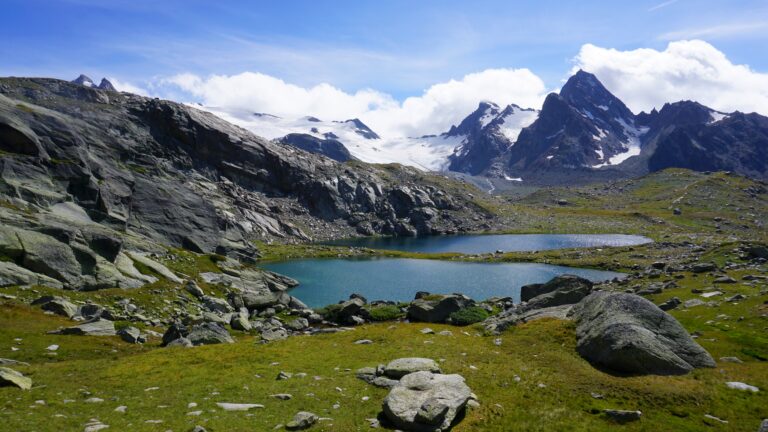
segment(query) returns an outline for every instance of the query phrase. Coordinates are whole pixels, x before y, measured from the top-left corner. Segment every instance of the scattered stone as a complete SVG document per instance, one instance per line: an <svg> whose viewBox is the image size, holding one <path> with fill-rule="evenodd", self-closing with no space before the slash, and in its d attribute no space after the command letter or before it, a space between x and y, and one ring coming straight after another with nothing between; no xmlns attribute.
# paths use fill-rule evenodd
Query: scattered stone
<svg viewBox="0 0 768 432"><path fill-rule="evenodd" d="M252 409L260 408L264 408L264 405L260 404L248 403L223 403L219 402L215 404L222 409L226 411L248 411Z"/></svg>
<svg viewBox="0 0 768 432"><path fill-rule="evenodd" d="M691 308L704 305L707 303L699 299L691 299L684 302L683 305L686 308Z"/></svg>
<svg viewBox="0 0 768 432"><path fill-rule="evenodd" d="M244 316L244 314L238 313L233 315L230 321L230 325L232 329L246 332L251 330L252 326L247 316Z"/></svg>
<svg viewBox="0 0 768 432"><path fill-rule="evenodd" d="M691 268L692 273L701 273L713 271L717 269L717 266L713 263L696 263L698 264L694 264Z"/></svg>
<svg viewBox="0 0 768 432"><path fill-rule="evenodd" d="M373 344L373 341L369 339L362 339L354 342L354 344L361 345Z"/></svg>
<svg viewBox="0 0 768 432"><path fill-rule="evenodd" d="M711 291L700 294L700 296L703 298L709 298L717 296L723 295L723 292L719 291Z"/></svg>
<svg viewBox="0 0 768 432"><path fill-rule="evenodd" d="M764 419L761 424L758 430L758 432L768 432L768 419Z"/></svg>
<svg viewBox="0 0 768 432"><path fill-rule="evenodd" d="M726 424L729 422L726 420L721 419L715 416L709 414L705 414L704 416L706 420L707 419L712 420L719 423Z"/></svg>
<svg viewBox="0 0 768 432"><path fill-rule="evenodd" d="M109 428L109 425L107 425L96 419L92 419L87 423L86 423L84 428L84 432L95 432L99 431L103 429Z"/></svg>
<svg viewBox="0 0 768 432"><path fill-rule="evenodd" d="M127 406L123 405L116 407L114 411L116 412L125 413L127 410Z"/></svg>
<svg viewBox="0 0 768 432"><path fill-rule="evenodd" d="M53 352L58 350L59 349L59 345L55 344L53 344L46 347L46 350L51 351Z"/></svg>
<svg viewBox="0 0 768 432"><path fill-rule="evenodd" d="M608 418L620 424L628 423L634 421L640 420L642 414L641 411L618 410L610 409L606 409L602 411Z"/></svg>
<svg viewBox="0 0 768 432"><path fill-rule="evenodd" d="M294 417L292 421L288 422L285 427L288 430L302 430L306 429L310 427L318 421L318 416L310 412L302 411L297 413Z"/></svg>
<svg viewBox="0 0 768 432"><path fill-rule="evenodd" d="M742 360L737 357L721 357L720 360L722 362L733 363L742 364L743 362Z"/></svg>
<svg viewBox="0 0 768 432"><path fill-rule="evenodd" d="M293 374L288 372L280 371L277 376L276 379L277 380L286 380L292 378Z"/></svg>
<svg viewBox="0 0 768 432"><path fill-rule="evenodd" d="M9 368L4 367L0 367L0 387L9 386L14 386L19 388L23 390L30 390L32 386L32 380L19 372Z"/></svg>
<svg viewBox="0 0 768 432"><path fill-rule="evenodd" d="M661 310L666 311L671 310L676 308L682 303L680 299L677 297L673 297L658 306Z"/></svg>
<svg viewBox="0 0 768 432"><path fill-rule="evenodd" d="M288 333L282 326L277 328L271 328L263 330L260 335L262 340L266 342L278 341L286 339L288 337Z"/></svg>
<svg viewBox="0 0 768 432"><path fill-rule="evenodd" d="M737 283L737 280L731 277L727 276L717 277L713 282L714 283L727 284L732 284Z"/></svg>
<svg viewBox="0 0 768 432"><path fill-rule="evenodd" d="M123 341L134 344L145 343L146 339L142 337L139 329L131 326L120 329L117 333Z"/></svg>
<svg viewBox="0 0 768 432"><path fill-rule="evenodd" d="M427 327L420 330L420 333L425 334L433 334L435 333L434 330L428 327Z"/></svg>
<svg viewBox="0 0 768 432"><path fill-rule="evenodd" d="M738 390L754 392L755 393L759 392L759 388L742 382L726 382L726 386L729 388Z"/></svg>
<svg viewBox="0 0 768 432"><path fill-rule="evenodd" d="M696 343L680 324L671 316L649 301L637 295L624 293L594 292L573 308L572 315L576 319L577 349L581 356L594 363L616 371L629 373L666 375L685 374L697 367L714 367L715 363L709 353Z"/></svg>
<svg viewBox="0 0 768 432"><path fill-rule="evenodd" d="M292 395L290 394L285 393L282 393L278 394L274 394L270 396L272 397L281 400L288 400L292 399Z"/></svg>
<svg viewBox="0 0 768 432"><path fill-rule="evenodd" d="M203 291L197 284L194 280L188 280L185 285L185 288L187 292L188 292L195 297L199 299L201 299L205 295Z"/></svg>
<svg viewBox="0 0 768 432"><path fill-rule="evenodd" d="M401 358L392 361L385 366L384 369L383 374L390 378L399 379L404 376L416 372L423 371L427 371L435 373L440 373L440 367L434 360L425 358Z"/></svg>
<svg viewBox="0 0 768 432"><path fill-rule="evenodd" d="M441 431L448 430L457 418L464 410L472 395L470 388L464 383L464 378L457 374L447 375L437 374L427 371L420 371L403 376L399 383L392 388L383 403L383 411L385 416L395 427L409 431Z"/></svg>

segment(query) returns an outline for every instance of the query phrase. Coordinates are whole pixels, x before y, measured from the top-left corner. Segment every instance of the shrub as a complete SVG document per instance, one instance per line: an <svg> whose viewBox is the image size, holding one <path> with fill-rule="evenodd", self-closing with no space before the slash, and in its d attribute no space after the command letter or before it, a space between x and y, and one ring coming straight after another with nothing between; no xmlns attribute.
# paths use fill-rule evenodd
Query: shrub
<svg viewBox="0 0 768 432"><path fill-rule="evenodd" d="M486 319L490 316L489 312L480 306L472 306L452 313L449 317L454 325L464 326L480 322Z"/></svg>
<svg viewBox="0 0 768 432"><path fill-rule="evenodd" d="M320 315L326 320L332 322L337 322L338 318L338 314L341 309L341 304L332 304L316 310L316 312Z"/></svg>
<svg viewBox="0 0 768 432"><path fill-rule="evenodd" d="M395 320L401 318L405 315L402 311L400 307L396 305L382 305L373 307L369 309L371 320L374 321L388 321Z"/></svg>

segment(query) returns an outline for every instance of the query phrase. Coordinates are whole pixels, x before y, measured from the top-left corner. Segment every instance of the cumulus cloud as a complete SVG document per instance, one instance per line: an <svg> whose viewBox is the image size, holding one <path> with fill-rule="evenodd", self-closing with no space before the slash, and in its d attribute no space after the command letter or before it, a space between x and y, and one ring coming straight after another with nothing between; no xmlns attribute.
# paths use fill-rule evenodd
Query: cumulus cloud
<svg viewBox="0 0 768 432"><path fill-rule="evenodd" d="M599 47L589 44L583 45L575 60L574 71L580 68L595 74L607 88L621 99L634 111L647 111L655 107L661 107L664 103L682 100L694 100L720 111L735 111L768 113L768 74L756 72L746 65L733 64L723 53L707 42L697 40L670 42L665 50L643 49L624 51Z"/></svg>
<svg viewBox="0 0 768 432"><path fill-rule="evenodd" d="M227 112L235 116L258 112L263 112L287 118L296 118L310 115L326 120L343 120L357 116L378 132L390 136L415 136L446 131L452 124L457 124L483 100L489 100L501 105L513 103L526 107L539 107L546 92L546 87L541 79L527 69L489 69L484 71L467 75L461 79L436 84L424 91L422 95L408 98L401 103L385 93L370 89L365 89L349 93L326 83L307 88L295 85L262 73L245 72L237 75L215 75L204 78L191 74L180 74L164 80L165 85L172 85L197 98L203 105Z"/></svg>
<svg viewBox="0 0 768 432"><path fill-rule="evenodd" d="M113 77L108 77L108 79L118 91L132 93L144 96L149 96L150 92L145 89L141 87L118 79Z"/></svg>

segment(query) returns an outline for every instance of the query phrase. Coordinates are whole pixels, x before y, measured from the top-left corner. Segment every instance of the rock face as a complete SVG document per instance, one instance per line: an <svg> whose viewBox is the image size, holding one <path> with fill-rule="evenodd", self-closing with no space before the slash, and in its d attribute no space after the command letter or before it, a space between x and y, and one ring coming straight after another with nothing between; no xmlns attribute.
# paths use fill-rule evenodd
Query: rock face
<svg viewBox="0 0 768 432"><path fill-rule="evenodd" d="M40 280L74 289L133 288L147 283L147 277L136 270L132 262L144 254L129 256L128 252L153 252L169 246L205 253L216 253L251 262L259 255L252 240L321 238L349 236L355 233L399 235L428 234L476 229L485 224L485 212L471 202L471 197L463 192L449 194L422 172L408 168L385 169L363 164L345 164L260 138L207 113L180 104L95 88L90 78L74 83L50 79L1 78L0 83L0 199L13 205L0 207L0 284Z"/></svg>
<svg viewBox="0 0 768 432"><path fill-rule="evenodd" d="M438 323L446 321L452 313L473 305L474 301L468 297L460 294L451 294L453 295L433 296L418 298L411 303L408 309L407 314L408 319L413 321Z"/></svg>
<svg viewBox="0 0 768 432"><path fill-rule="evenodd" d="M10 368L0 367L0 386L14 386L19 388L23 390L30 390L32 385L32 380L20 373Z"/></svg>
<svg viewBox="0 0 768 432"><path fill-rule="evenodd" d="M682 326L670 315L660 309L648 300L633 294L600 292L595 292L575 306L571 314L577 324L577 349L580 355L595 364L621 373L670 375L685 374L698 367L714 367L715 363L711 356L700 346L696 344Z"/></svg>
<svg viewBox="0 0 768 432"><path fill-rule="evenodd" d="M434 431L444 431L449 429L458 416L465 408L472 395L470 388L465 383L463 377L455 374L451 375L434 374L427 371L420 371L403 376L399 383L392 388L383 403L383 412L387 419L393 423L395 427L407 431L421 432Z"/></svg>

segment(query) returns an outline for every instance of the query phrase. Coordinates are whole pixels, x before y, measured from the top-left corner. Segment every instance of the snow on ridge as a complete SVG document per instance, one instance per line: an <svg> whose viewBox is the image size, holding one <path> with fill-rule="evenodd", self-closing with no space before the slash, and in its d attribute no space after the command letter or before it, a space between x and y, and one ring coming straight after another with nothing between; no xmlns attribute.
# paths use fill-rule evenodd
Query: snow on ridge
<svg viewBox="0 0 768 432"><path fill-rule="evenodd" d="M196 107L208 111L229 122L244 128L257 135L270 140L278 139L292 133L306 134L322 139L327 139L326 134L333 134L350 152L356 158L367 163L398 163L414 167L426 171L442 171L447 167L448 158L466 137L462 136L455 137L435 136L417 138L407 137L382 137L378 139L367 139L357 132L358 128L351 122L318 121L311 116L307 116L297 119L287 119L262 113L232 113L212 107Z"/></svg>
<svg viewBox="0 0 768 432"><path fill-rule="evenodd" d="M617 117L615 120L624 128L624 135L628 138L622 142L625 151L617 154L600 164L594 165L591 168L598 168L610 165L617 165L625 161L631 157L639 155L641 151L641 143L640 138L649 131L649 127L637 127L633 125L629 125L624 119Z"/></svg>
<svg viewBox="0 0 768 432"><path fill-rule="evenodd" d="M711 110L710 113L710 121L707 122L707 124L711 124L716 123L722 120L729 118L730 116L729 114Z"/></svg>

